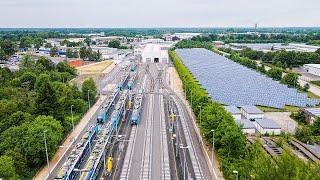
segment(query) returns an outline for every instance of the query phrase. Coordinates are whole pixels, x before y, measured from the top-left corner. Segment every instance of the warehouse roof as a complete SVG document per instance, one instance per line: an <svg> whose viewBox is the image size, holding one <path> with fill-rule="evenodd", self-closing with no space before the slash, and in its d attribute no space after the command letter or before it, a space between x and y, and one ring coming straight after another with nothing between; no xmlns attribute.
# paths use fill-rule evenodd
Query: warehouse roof
<svg viewBox="0 0 320 180"><path fill-rule="evenodd" d="M246 119L243 119L239 120L235 120L238 125L241 126L242 129L255 129L255 126L254 125L250 120Z"/></svg>
<svg viewBox="0 0 320 180"><path fill-rule="evenodd" d="M305 112L314 116L320 116L320 108L305 108L304 110Z"/></svg>
<svg viewBox="0 0 320 180"><path fill-rule="evenodd" d="M241 111L235 106L225 106L225 108L224 106L225 110L232 114L232 115L237 114L241 114Z"/></svg>
<svg viewBox="0 0 320 180"><path fill-rule="evenodd" d="M246 112L250 114L263 114L263 111L262 111L255 106L241 106L242 109Z"/></svg>
<svg viewBox="0 0 320 180"><path fill-rule="evenodd" d="M277 124L274 120L268 119L257 119L255 120L257 124L259 124L262 128L267 129L281 129L281 128L278 123Z"/></svg>
<svg viewBox="0 0 320 180"><path fill-rule="evenodd" d="M306 67L307 66L315 68L320 69L320 64L305 64L304 66Z"/></svg>

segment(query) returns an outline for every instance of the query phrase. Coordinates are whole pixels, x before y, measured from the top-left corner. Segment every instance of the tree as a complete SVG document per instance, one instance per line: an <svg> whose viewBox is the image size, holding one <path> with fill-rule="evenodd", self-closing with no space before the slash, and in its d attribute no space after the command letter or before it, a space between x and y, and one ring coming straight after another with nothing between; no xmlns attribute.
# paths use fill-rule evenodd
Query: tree
<svg viewBox="0 0 320 180"><path fill-rule="evenodd" d="M308 92L310 87L309 83L306 83L303 87L303 91Z"/></svg>
<svg viewBox="0 0 320 180"><path fill-rule="evenodd" d="M16 172L19 176L24 176L28 174L28 171L29 169L27 165L27 161L26 157L22 155L20 150L16 148L17 149L11 150L9 150L5 152L5 155L12 158L13 162Z"/></svg>
<svg viewBox="0 0 320 180"><path fill-rule="evenodd" d="M5 179L9 179L14 177L16 173L15 170L14 162L12 158L6 155L2 155L0 158L0 177Z"/></svg>
<svg viewBox="0 0 320 180"><path fill-rule="evenodd" d="M21 38L20 41L19 48L21 48L26 49L31 47L32 43L33 43L31 38L27 36L25 36Z"/></svg>
<svg viewBox="0 0 320 180"><path fill-rule="evenodd" d="M63 117L62 116L61 107L59 107L58 100L56 93L50 81L50 77L46 74L41 74L38 79L36 83L36 97L35 104L37 111L38 114L45 115L50 115L54 117L59 119Z"/></svg>
<svg viewBox="0 0 320 180"><path fill-rule="evenodd" d="M313 123L311 127L312 133L314 136L320 136L320 118L319 117L317 118L316 119Z"/></svg>
<svg viewBox="0 0 320 180"><path fill-rule="evenodd" d="M298 78L298 74L291 72L288 73L282 78L281 83L286 84L287 84L289 88L296 87L300 86L299 85Z"/></svg>
<svg viewBox="0 0 320 180"><path fill-rule="evenodd" d="M35 68L35 60L29 55L25 55L21 60L19 66L20 69L25 70L34 70Z"/></svg>
<svg viewBox="0 0 320 180"><path fill-rule="evenodd" d="M19 111L16 112L12 114L7 118L4 121L0 121L0 133L13 126L18 126L23 123L26 122L30 122L32 117L31 116L30 114L25 112Z"/></svg>
<svg viewBox="0 0 320 180"><path fill-rule="evenodd" d="M81 59L85 59L88 58L88 52L86 47L81 47L79 52L80 56Z"/></svg>
<svg viewBox="0 0 320 180"><path fill-rule="evenodd" d="M2 60L6 60L6 55L4 51L5 50L0 49L0 62Z"/></svg>
<svg viewBox="0 0 320 180"><path fill-rule="evenodd" d="M52 44L50 43L46 43L45 46L45 48L52 48Z"/></svg>
<svg viewBox="0 0 320 180"><path fill-rule="evenodd" d="M79 52L76 50L74 50L73 53L73 58L79 58Z"/></svg>
<svg viewBox="0 0 320 180"><path fill-rule="evenodd" d="M5 40L1 42L0 41L0 46L1 48L4 52L7 57L13 55L16 51L16 46L14 42L10 40Z"/></svg>
<svg viewBox="0 0 320 180"><path fill-rule="evenodd" d="M95 98L97 94L97 88L95 83L93 79L91 78L89 79L84 81L82 85L82 98L86 101L88 101L88 93L89 95L89 100L91 104L93 103Z"/></svg>
<svg viewBox="0 0 320 180"><path fill-rule="evenodd" d="M50 71L54 70L55 68L55 66L53 62L49 59L43 56L38 59L36 64L38 65L42 65L40 66L44 67L45 70Z"/></svg>
<svg viewBox="0 0 320 180"><path fill-rule="evenodd" d="M306 143L310 143L310 144L314 143L314 140L312 135L312 131L310 127L306 126L302 126L302 127L297 128L295 135L297 138L298 139L303 142Z"/></svg>
<svg viewBox="0 0 320 180"><path fill-rule="evenodd" d="M55 46L51 48L50 51L50 56L53 57L57 56L58 54L58 48Z"/></svg>
<svg viewBox="0 0 320 180"><path fill-rule="evenodd" d="M267 72L265 68L265 65L263 64L260 66L258 66L258 71L264 74Z"/></svg>
<svg viewBox="0 0 320 180"><path fill-rule="evenodd" d="M37 79L37 77L34 73L30 72L25 72L20 78L20 82L21 86L27 88L29 90L33 90Z"/></svg>
<svg viewBox="0 0 320 180"><path fill-rule="evenodd" d="M69 66L67 62L63 61L61 62L59 62L56 67L57 71L60 72L67 72L72 75L75 75L76 73L75 69Z"/></svg>
<svg viewBox="0 0 320 180"><path fill-rule="evenodd" d="M273 59L275 54L272 52L268 52L264 54L261 58L262 61L265 62L272 62Z"/></svg>
<svg viewBox="0 0 320 180"><path fill-rule="evenodd" d="M38 167L44 163L46 158L45 156L44 141L44 133L46 130L46 137L48 149L48 152L49 156L53 155L58 146L60 141L62 140L63 132L63 128L59 122L52 117L50 116L39 116L31 123L30 123L23 137L24 141L24 150L26 154L28 160L30 164L32 164L37 167Z"/></svg>
<svg viewBox="0 0 320 180"><path fill-rule="evenodd" d="M73 58L74 54L72 49L70 48L68 48L66 52L66 56L69 58Z"/></svg>
<svg viewBox="0 0 320 180"><path fill-rule="evenodd" d="M93 60L93 52L92 48L88 47L90 48L87 48L87 54L88 60Z"/></svg>
<svg viewBox="0 0 320 180"><path fill-rule="evenodd" d="M84 41L87 45L88 46L90 46L91 42L91 39L88 37L86 37Z"/></svg>
<svg viewBox="0 0 320 180"><path fill-rule="evenodd" d="M111 40L108 45L108 47L115 48L120 48L120 41L118 40Z"/></svg>
<svg viewBox="0 0 320 180"><path fill-rule="evenodd" d="M38 49L43 45L44 41L44 39L39 37L37 38L36 38L33 40L34 48Z"/></svg>
<svg viewBox="0 0 320 180"><path fill-rule="evenodd" d="M276 67L272 68L267 72L267 75L273 79L273 80L277 80L278 81L282 79L282 70L279 68L274 68Z"/></svg>
<svg viewBox="0 0 320 180"><path fill-rule="evenodd" d="M319 54L320 56L320 48L318 49L317 49L315 53Z"/></svg>

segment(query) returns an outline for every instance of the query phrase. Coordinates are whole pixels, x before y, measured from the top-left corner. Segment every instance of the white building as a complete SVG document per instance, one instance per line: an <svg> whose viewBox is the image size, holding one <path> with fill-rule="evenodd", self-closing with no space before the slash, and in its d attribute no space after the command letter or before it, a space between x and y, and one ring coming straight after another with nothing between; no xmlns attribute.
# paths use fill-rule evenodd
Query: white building
<svg viewBox="0 0 320 180"><path fill-rule="evenodd" d="M255 124L257 131L261 133L262 134L267 134L280 135L281 131L281 127L274 121L270 119L256 119L255 122Z"/></svg>
<svg viewBox="0 0 320 180"><path fill-rule="evenodd" d="M235 106L226 106L224 107L226 111L230 113L235 120L241 120L242 118L242 114L240 110Z"/></svg>
<svg viewBox="0 0 320 180"><path fill-rule="evenodd" d="M154 39L150 38L152 39L144 39L140 42L143 44L162 44L166 42L162 39Z"/></svg>
<svg viewBox="0 0 320 180"><path fill-rule="evenodd" d="M318 119L320 116L320 108L304 108L303 111L305 113L306 117L306 122L309 124L313 124L317 117Z"/></svg>
<svg viewBox="0 0 320 180"><path fill-rule="evenodd" d="M91 46L92 50L96 52L99 51L101 54L101 58L104 59L117 59L118 55L118 50L116 48L112 48L104 46Z"/></svg>
<svg viewBox="0 0 320 180"><path fill-rule="evenodd" d="M238 119L240 120L235 120L237 124L241 129L244 134L248 134L251 135L256 133L256 129L255 126L250 120L246 119Z"/></svg>
<svg viewBox="0 0 320 180"><path fill-rule="evenodd" d="M308 73L318 76L320 76L320 64L305 64L304 67Z"/></svg>
<svg viewBox="0 0 320 180"><path fill-rule="evenodd" d="M200 33L176 33L171 36L176 37L177 37L182 40L185 39L190 39L196 36L198 36L202 34Z"/></svg>
<svg viewBox="0 0 320 180"><path fill-rule="evenodd" d="M148 62L157 63L168 63L169 59L168 50L169 49L158 44L147 44L144 48L142 52L142 62L144 63Z"/></svg>
<svg viewBox="0 0 320 180"><path fill-rule="evenodd" d="M250 120L253 119L260 119L264 118L264 112L259 109L255 106L242 106L241 109L242 115L246 118Z"/></svg>

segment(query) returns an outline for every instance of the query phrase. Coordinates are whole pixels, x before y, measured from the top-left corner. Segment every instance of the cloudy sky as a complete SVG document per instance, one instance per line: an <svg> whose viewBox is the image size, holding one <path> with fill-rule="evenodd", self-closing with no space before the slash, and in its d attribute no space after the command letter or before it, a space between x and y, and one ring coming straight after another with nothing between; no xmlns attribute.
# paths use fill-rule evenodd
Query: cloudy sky
<svg viewBox="0 0 320 180"><path fill-rule="evenodd" d="M240 27L252 27L256 22L261 26L267 27L300 26L320 26L320 0L0 0L0 27L100 27Z"/></svg>

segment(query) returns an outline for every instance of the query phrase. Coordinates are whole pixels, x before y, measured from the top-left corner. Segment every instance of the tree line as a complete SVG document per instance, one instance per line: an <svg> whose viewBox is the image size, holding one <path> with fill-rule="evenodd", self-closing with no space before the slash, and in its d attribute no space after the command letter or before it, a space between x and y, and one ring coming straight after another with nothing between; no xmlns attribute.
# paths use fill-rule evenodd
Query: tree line
<svg viewBox="0 0 320 180"><path fill-rule="evenodd" d="M29 56L25 56L21 61L19 65L19 71L13 72L6 68L0 68L0 177L6 179L31 179L39 168L45 164L46 160L46 156L44 142L44 134L45 132L49 156L52 157L61 142L73 127L72 122L77 123L88 107L88 102L93 103L97 92L95 82L91 79L84 82L80 90L76 85L67 83L76 76L76 71L65 62L60 62L56 65L44 56L36 60ZM71 105L73 110L73 120L71 112Z"/></svg>
<svg viewBox="0 0 320 180"><path fill-rule="evenodd" d="M209 42L204 41L190 40L182 40L175 44L176 49L177 48L204 48L210 50L212 50L213 47L211 43Z"/></svg>
<svg viewBox="0 0 320 180"><path fill-rule="evenodd" d="M280 81L282 84L286 84L289 88L296 88L303 91L307 92L309 88L309 84L307 84L303 87L301 87L298 81L299 76L298 74L291 71L285 71L281 68L276 66L271 66L269 70L265 70L267 69L263 63L258 65L257 61L249 58L251 56L244 56L241 52L239 53L235 51L233 51L227 48L227 49L223 48L219 48L219 50L229 53L230 53L229 59L234 61L242 65L266 75L276 81ZM220 52L216 51L214 51L218 53Z"/></svg>
<svg viewBox="0 0 320 180"><path fill-rule="evenodd" d="M281 179L315 179L320 178L320 166L315 164L310 163L306 164L289 151L285 151L283 156L273 159L264 152L261 144L257 142L252 145L247 145L245 135L243 134L231 115L225 111L224 107L210 98L207 93L184 65L180 59L173 50L170 50L169 54L180 77L186 90L187 100L192 103L192 109L196 117L198 126L200 127L201 134L208 144L212 144L213 140L213 132L214 134L214 143L223 174L226 179L235 179L233 172L236 169L239 173L239 179L278 179L282 177ZM200 125L200 115L202 121Z"/></svg>
<svg viewBox="0 0 320 180"><path fill-rule="evenodd" d="M226 43L284 43L297 42L313 44L317 43L320 38L320 34L319 32L315 33L311 32L307 33L290 33L286 32L276 33L267 33L269 32L261 33L234 33L230 32L230 33L219 34L215 33L210 33L206 35L193 37L191 40L204 42L221 41L222 41Z"/></svg>
<svg viewBox="0 0 320 180"><path fill-rule="evenodd" d="M314 52L306 52L284 51L285 50L277 51L270 51L265 53L261 51L252 50L251 48L246 48L238 52L233 50L229 48L218 48L221 50L228 53L237 53L242 57L248 58L254 60L260 60L265 63L269 63L273 64L273 65L283 69L301 66L305 64L309 64L320 63L320 49L313 53Z"/></svg>

